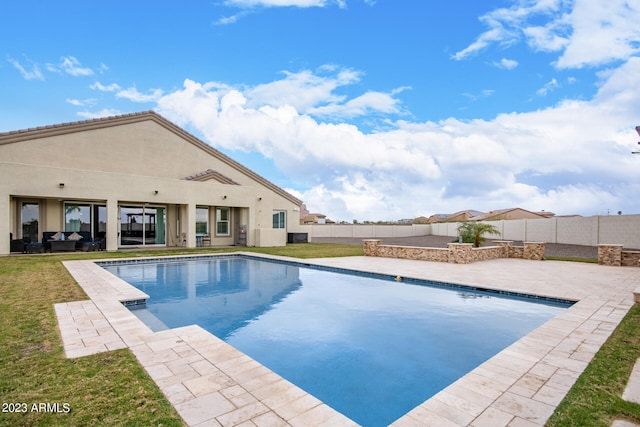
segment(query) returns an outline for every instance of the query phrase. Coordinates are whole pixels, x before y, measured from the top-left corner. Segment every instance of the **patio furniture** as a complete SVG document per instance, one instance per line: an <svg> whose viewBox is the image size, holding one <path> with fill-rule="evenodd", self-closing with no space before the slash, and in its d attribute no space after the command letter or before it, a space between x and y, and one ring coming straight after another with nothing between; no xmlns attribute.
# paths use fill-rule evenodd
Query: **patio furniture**
<svg viewBox="0 0 640 427"><path fill-rule="evenodd" d="M205 246L210 247L211 245L211 235L209 234L205 234L207 235L202 236L201 241L201 245L199 246Z"/></svg>
<svg viewBox="0 0 640 427"><path fill-rule="evenodd" d="M13 239L13 236L11 232L10 234L10 252L17 252L24 253L25 251L25 243L23 239Z"/></svg>
<svg viewBox="0 0 640 427"><path fill-rule="evenodd" d="M49 243L51 248L51 252L74 252L76 249L76 241L72 240L50 240Z"/></svg>
<svg viewBox="0 0 640 427"><path fill-rule="evenodd" d="M106 250L106 232L98 232L93 240L94 246L94 250Z"/></svg>
<svg viewBox="0 0 640 427"><path fill-rule="evenodd" d="M34 242L36 243L26 243L25 246L25 253L31 254L38 253L44 253L45 249L43 244L38 242Z"/></svg>
<svg viewBox="0 0 640 427"><path fill-rule="evenodd" d="M91 237L91 233L86 231L77 231L56 232L47 231L43 232L42 243L45 251L53 252L52 243L58 241L71 241L73 244L57 244L55 245L58 250L63 250L72 251L71 247L75 250L80 250L84 251L97 250L100 246L100 242L94 242ZM64 239L61 238L64 234Z"/></svg>

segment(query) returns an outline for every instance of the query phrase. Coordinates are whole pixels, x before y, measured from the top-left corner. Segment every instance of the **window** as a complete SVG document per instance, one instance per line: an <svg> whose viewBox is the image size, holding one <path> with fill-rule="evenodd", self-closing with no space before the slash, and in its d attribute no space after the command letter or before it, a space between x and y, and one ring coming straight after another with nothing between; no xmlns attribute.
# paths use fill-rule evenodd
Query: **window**
<svg viewBox="0 0 640 427"><path fill-rule="evenodd" d="M70 202L64 204L64 210L65 220L64 231L78 231L89 232L91 236L95 237L106 234L106 206L95 204L82 204Z"/></svg>
<svg viewBox="0 0 640 427"><path fill-rule="evenodd" d="M107 211L106 206L102 205L93 205L94 213L93 217L94 223L93 225L94 237L98 236L101 233L106 233Z"/></svg>
<svg viewBox="0 0 640 427"><path fill-rule="evenodd" d="M208 207L196 207L196 235L204 235L209 233L209 211Z"/></svg>
<svg viewBox="0 0 640 427"><path fill-rule="evenodd" d="M216 208L216 235L221 236L230 236L230 208Z"/></svg>
<svg viewBox="0 0 640 427"><path fill-rule="evenodd" d="M89 205L69 203L65 203L65 231L73 232L82 231L91 232L91 206Z"/></svg>
<svg viewBox="0 0 640 427"><path fill-rule="evenodd" d="M27 242L37 242L39 239L39 232L38 228L39 218L39 203L30 203L26 202L22 204L21 212L21 216L22 238Z"/></svg>
<svg viewBox="0 0 640 427"><path fill-rule="evenodd" d="M275 211L273 215L273 228L279 229L283 229L286 228L285 215L285 211Z"/></svg>

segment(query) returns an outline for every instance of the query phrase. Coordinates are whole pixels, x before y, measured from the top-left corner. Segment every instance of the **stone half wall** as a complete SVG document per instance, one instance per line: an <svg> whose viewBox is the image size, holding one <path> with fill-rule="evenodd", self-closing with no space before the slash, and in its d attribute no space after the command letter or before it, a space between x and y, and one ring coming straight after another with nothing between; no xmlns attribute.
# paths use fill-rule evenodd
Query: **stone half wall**
<svg viewBox="0 0 640 427"><path fill-rule="evenodd" d="M519 258L533 260L542 260L544 256L545 244L537 242L525 242L523 247L514 247L512 241L495 241L493 246L474 248L472 244L462 243L449 243L447 248L412 247L408 246L382 245L381 240L373 239L368 239L364 241L364 256L373 256L442 262L465 264L473 262L502 258Z"/></svg>
<svg viewBox="0 0 640 427"><path fill-rule="evenodd" d="M623 245L617 244L600 244L598 247L598 263L602 265L615 266L640 266L640 251L627 251L623 250Z"/></svg>

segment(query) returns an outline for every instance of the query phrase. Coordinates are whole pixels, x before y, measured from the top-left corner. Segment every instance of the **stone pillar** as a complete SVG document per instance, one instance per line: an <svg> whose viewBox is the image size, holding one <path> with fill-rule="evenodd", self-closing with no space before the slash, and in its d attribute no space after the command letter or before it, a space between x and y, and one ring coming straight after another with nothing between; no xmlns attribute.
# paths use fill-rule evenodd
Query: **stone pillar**
<svg viewBox="0 0 640 427"><path fill-rule="evenodd" d="M469 243L448 243L449 254L448 261L450 263L455 263L466 264L472 262L472 254L473 244Z"/></svg>
<svg viewBox="0 0 640 427"><path fill-rule="evenodd" d="M541 260L544 258L545 248L545 243L539 242L524 242L523 259L532 260Z"/></svg>
<svg viewBox="0 0 640 427"><path fill-rule="evenodd" d="M364 255L367 256L377 256L378 254L378 248L380 244L381 240L371 239L364 239L363 242Z"/></svg>
<svg viewBox="0 0 640 427"><path fill-rule="evenodd" d="M512 253L513 241L509 241L502 240L498 241L493 241L494 246L499 246L503 247L503 257L506 258L510 258Z"/></svg>
<svg viewBox="0 0 640 427"><path fill-rule="evenodd" d="M598 263L602 265L620 266L622 262L622 253L623 245L615 244L598 244Z"/></svg>

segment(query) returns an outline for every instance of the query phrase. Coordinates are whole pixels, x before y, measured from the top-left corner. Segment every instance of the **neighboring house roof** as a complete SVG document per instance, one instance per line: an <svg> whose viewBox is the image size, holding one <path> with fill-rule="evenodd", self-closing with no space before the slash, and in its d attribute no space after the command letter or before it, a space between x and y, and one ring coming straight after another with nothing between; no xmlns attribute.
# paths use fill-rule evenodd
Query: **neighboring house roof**
<svg viewBox="0 0 640 427"><path fill-rule="evenodd" d="M433 214L435 215L431 215L428 219L428 223L444 222L444 221L448 216L449 218L449 214Z"/></svg>
<svg viewBox="0 0 640 427"><path fill-rule="evenodd" d="M499 220L506 219L504 220L523 219L542 219L547 217L521 208L509 208L505 209L494 210L484 214L472 218L473 221L494 220Z"/></svg>
<svg viewBox="0 0 640 427"><path fill-rule="evenodd" d="M539 212L534 212L537 214L542 216L546 218L554 217L556 216L555 213L547 211L541 211Z"/></svg>
<svg viewBox="0 0 640 427"><path fill-rule="evenodd" d="M500 220L504 219L508 220L519 219L540 219L553 217L555 214L551 212L533 212L520 208L510 208L506 209L493 210L486 213L474 210L469 210L461 211L451 214L436 214L429 217L429 223L455 222L470 221Z"/></svg>
<svg viewBox="0 0 640 427"><path fill-rule="evenodd" d="M303 202L300 207L300 218L303 218L310 214L310 213L305 204Z"/></svg>
<svg viewBox="0 0 640 427"><path fill-rule="evenodd" d="M429 223L440 222L452 222L467 221L472 219L484 213L474 210L465 210L463 211L459 211L455 213L451 214L438 214L432 215L429 219Z"/></svg>
<svg viewBox="0 0 640 427"><path fill-rule="evenodd" d="M328 219L326 215L317 213L310 213L304 216L301 216L300 223L303 224L331 224L335 223L335 221Z"/></svg>
<svg viewBox="0 0 640 427"><path fill-rule="evenodd" d="M276 185L199 139L153 111L144 112L134 113L102 118L59 124L0 133L0 145L17 143L24 141L63 135L91 130L97 130L117 126L148 121L152 121L202 150L219 161L236 170L250 179L256 182L300 207L302 201ZM221 182L231 180L223 175L217 174L213 171L207 175L207 179L215 179ZM191 175L192 180L200 180L194 177L204 177L205 173ZM237 184L234 182L227 182L231 184Z"/></svg>

